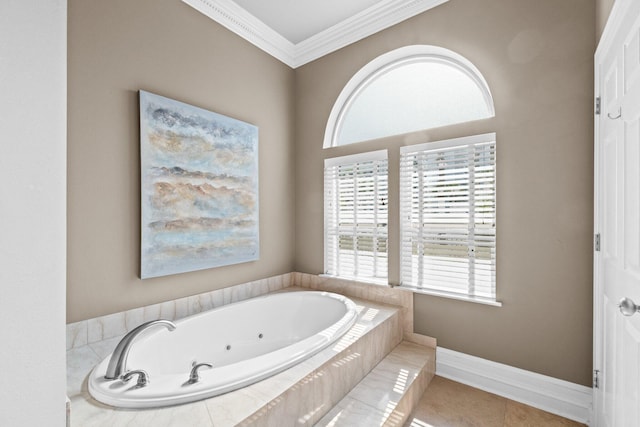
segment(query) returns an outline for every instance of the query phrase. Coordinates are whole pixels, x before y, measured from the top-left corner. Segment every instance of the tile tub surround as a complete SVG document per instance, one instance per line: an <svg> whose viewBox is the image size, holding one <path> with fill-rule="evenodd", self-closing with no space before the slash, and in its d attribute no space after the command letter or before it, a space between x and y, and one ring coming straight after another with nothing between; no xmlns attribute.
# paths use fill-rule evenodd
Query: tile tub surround
<svg viewBox="0 0 640 427"><path fill-rule="evenodd" d="M292 282L298 286L314 290L319 290L341 294L350 297L360 298L381 303L396 305L402 308L403 325L402 326L404 340L435 349L437 344L436 339L431 337L414 333L413 324L413 292L407 289L363 282L345 279L324 275L315 275L304 273L292 272Z"/></svg>
<svg viewBox="0 0 640 427"><path fill-rule="evenodd" d="M287 288L292 285L292 273L284 274L233 286L201 294L162 303L147 306L69 324L66 328L67 338L67 350L99 342L116 337L121 337L134 328L147 321L161 319L176 320L221 306L251 298Z"/></svg>
<svg viewBox="0 0 640 427"><path fill-rule="evenodd" d="M76 345L67 352L68 375L68 394L71 400L71 425L83 427L113 425L145 426L150 425L227 426L240 425L313 425L338 402L381 360L402 340L402 326L400 308L356 298L352 298L358 307L360 317L352 329L334 344L307 360L281 373L239 390L198 402L158 409L138 410L126 410L113 408L99 403L88 395L86 378L94 365L111 352L123 334L80 346ZM297 287L287 287L286 291L307 290ZM112 329L102 328L107 331L106 336L111 334Z"/></svg>
<svg viewBox="0 0 640 427"><path fill-rule="evenodd" d="M436 339L413 333L413 292L405 289L336 278L296 272L292 272L225 288L201 294L139 308L69 324L66 328L67 338L67 350L106 340L110 338L121 337L141 323L162 318L170 320L175 320L220 306L296 286L314 290L319 290L338 293L346 296L368 300L401 307L403 338L408 341L436 349Z"/></svg>

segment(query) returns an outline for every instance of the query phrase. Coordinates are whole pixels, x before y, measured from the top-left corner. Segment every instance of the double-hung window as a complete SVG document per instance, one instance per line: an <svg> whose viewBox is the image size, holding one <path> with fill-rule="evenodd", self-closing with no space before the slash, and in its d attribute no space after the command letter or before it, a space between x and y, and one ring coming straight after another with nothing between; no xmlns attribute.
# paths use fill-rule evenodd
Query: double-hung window
<svg viewBox="0 0 640 427"><path fill-rule="evenodd" d="M496 150L495 133L444 141L401 147L400 183L401 249L401 279L402 285L441 295L491 302L496 300L495 262L496 258Z"/></svg>
<svg viewBox="0 0 640 427"><path fill-rule="evenodd" d="M388 175L387 150L371 152L325 160L324 180L325 210L325 274L370 281L386 282L388 259L387 255L388 217Z"/></svg>

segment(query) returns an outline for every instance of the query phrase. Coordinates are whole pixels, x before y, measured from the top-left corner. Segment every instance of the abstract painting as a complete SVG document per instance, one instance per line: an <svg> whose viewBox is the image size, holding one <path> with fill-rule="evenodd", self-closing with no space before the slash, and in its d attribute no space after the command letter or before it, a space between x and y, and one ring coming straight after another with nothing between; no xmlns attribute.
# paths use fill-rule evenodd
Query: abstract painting
<svg viewBox="0 0 640 427"><path fill-rule="evenodd" d="M141 278L155 277L257 260L259 256L258 161L258 128L248 123L144 91L140 91L141 179Z"/></svg>

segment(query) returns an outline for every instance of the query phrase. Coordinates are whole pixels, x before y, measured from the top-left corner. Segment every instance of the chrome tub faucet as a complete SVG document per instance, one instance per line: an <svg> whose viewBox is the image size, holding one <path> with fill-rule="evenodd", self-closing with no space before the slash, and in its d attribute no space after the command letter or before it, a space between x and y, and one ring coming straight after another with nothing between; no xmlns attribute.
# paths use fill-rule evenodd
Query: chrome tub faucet
<svg viewBox="0 0 640 427"><path fill-rule="evenodd" d="M205 367L212 368L213 366L212 364L208 363L198 363L193 366L190 373L189 379L186 384L194 384L200 381L200 377L198 371L200 368Z"/></svg>
<svg viewBox="0 0 640 427"><path fill-rule="evenodd" d="M172 321L161 319L147 322L140 325L125 335L116 347L109 361L104 379L112 380L120 378L125 372L128 355L134 340L137 336L156 325L165 327L170 331L176 330L176 326Z"/></svg>

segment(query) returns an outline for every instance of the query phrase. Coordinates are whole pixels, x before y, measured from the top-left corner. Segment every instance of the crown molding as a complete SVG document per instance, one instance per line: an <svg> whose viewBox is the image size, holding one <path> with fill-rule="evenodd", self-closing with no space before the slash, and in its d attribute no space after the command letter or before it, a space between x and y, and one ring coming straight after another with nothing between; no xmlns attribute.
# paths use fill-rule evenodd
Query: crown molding
<svg viewBox="0 0 640 427"><path fill-rule="evenodd" d="M230 0L181 0L223 26L289 66L295 69L295 45L234 2Z"/></svg>
<svg viewBox="0 0 640 427"><path fill-rule="evenodd" d="M184 2L289 66L296 68L403 21L444 3L449 0L383 0L359 13L297 44L293 44L271 28L231 0L181 0Z"/></svg>
<svg viewBox="0 0 640 427"><path fill-rule="evenodd" d="M449 0L385 0L379 2L359 13L295 45L295 68L305 64L392 26L444 3Z"/></svg>

